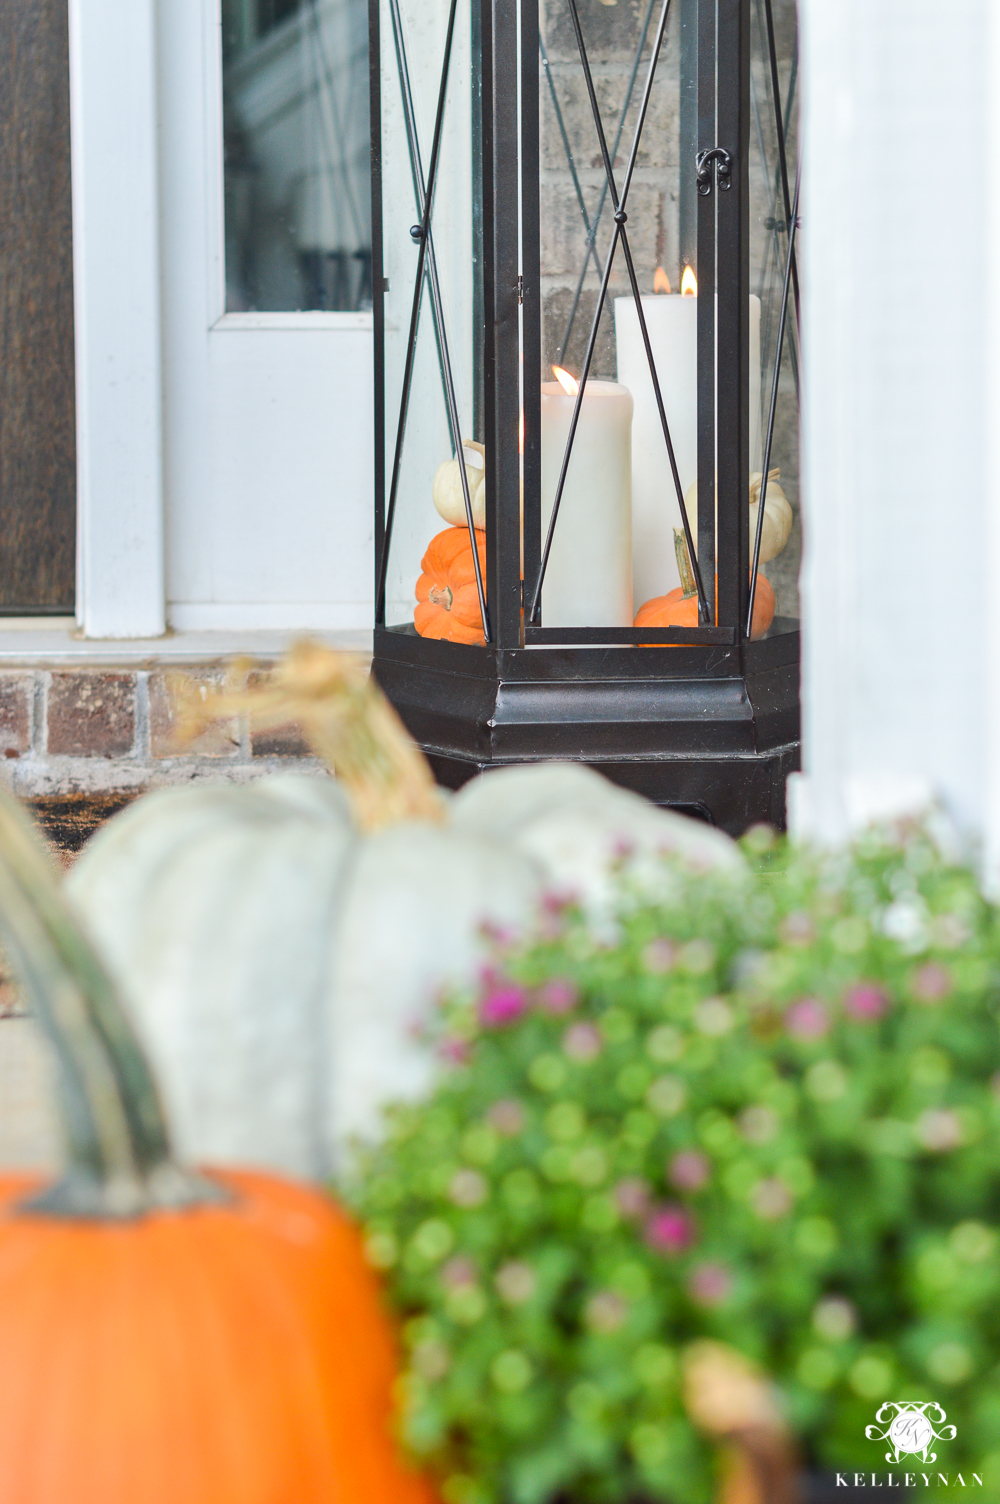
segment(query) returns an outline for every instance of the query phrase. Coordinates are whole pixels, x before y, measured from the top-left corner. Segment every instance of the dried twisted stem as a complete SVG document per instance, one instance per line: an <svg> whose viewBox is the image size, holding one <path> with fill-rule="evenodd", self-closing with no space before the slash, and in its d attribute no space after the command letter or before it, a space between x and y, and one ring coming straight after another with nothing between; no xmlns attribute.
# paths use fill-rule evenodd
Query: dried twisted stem
<svg viewBox="0 0 1000 1504"><path fill-rule="evenodd" d="M369 673L366 660L360 655L339 652L307 639L296 643L263 685L241 689L251 664L244 659L233 663L227 688L215 691L199 689L179 675L172 682L178 741L192 740L213 722L246 713L259 731L297 722L311 747L335 774L350 796L359 828L370 831L405 819L420 818L440 822L444 817L443 802L425 758L409 736L398 715Z"/></svg>

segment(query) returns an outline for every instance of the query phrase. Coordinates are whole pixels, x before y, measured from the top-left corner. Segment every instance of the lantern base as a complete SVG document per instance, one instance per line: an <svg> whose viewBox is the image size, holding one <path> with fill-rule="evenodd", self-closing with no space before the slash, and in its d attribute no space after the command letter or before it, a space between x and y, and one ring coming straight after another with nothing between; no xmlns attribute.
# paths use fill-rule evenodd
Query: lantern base
<svg viewBox="0 0 1000 1504"><path fill-rule="evenodd" d="M760 821L784 828L786 776L800 767L798 622L776 619L766 639L722 647L545 646L504 650L425 640L409 628L375 628L373 672L445 787L456 788L480 771L548 759L581 761L659 805L700 817L735 836Z"/></svg>

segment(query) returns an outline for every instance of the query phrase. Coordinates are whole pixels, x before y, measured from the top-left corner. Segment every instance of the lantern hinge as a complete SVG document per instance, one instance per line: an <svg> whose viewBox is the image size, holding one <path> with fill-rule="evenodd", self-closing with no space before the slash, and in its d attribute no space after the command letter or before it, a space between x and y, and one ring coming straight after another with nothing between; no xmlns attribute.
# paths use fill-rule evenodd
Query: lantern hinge
<svg viewBox="0 0 1000 1504"><path fill-rule="evenodd" d="M523 302L523 276L518 274L516 287L518 304L521 305Z"/></svg>
<svg viewBox="0 0 1000 1504"><path fill-rule="evenodd" d="M716 163L716 180L721 191L730 189L732 185L732 176L733 160L729 152L718 146L698 152L696 159L696 172L698 192L702 197L711 194L713 182L712 163Z"/></svg>

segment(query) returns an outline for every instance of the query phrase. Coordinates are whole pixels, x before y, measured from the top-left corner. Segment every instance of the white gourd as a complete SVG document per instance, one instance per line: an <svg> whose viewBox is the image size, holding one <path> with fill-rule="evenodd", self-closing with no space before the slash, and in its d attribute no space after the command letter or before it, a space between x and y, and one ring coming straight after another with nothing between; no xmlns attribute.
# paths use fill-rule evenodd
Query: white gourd
<svg viewBox="0 0 1000 1504"><path fill-rule="evenodd" d="M664 854L681 858L689 868L743 870L738 848L727 836L704 823L658 809L640 796L616 786L581 764L549 762L508 769L469 781L449 806L451 827L506 840L541 864L549 889L578 898L593 922L604 924L619 898L618 869L624 860L631 885L651 894L668 890L671 871L662 860Z"/></svg>
<svg viewBox="0 0 1000 1504"><path fill-rule="evenodd" d="M793 513L784 491L778 483L779 470L770 470L764 504L764 520L761 538L760 563L766 563L778 556L786 546L793 524ZM762 476L762 472L753 472L750 477L749 531L751 552L756 532ZM685 495L685 503L692 533L697 544L698 508L697 484L695 481Z"/></svg>
<svg viewBox="0 0 1000 1504"><path fill-rule="evenodd" d="M453 525L467 526L467 517L458 458L454 458L442 463L435 473L432 492L434 506L444 520ZM485 450L483 445L473 440L464 440L463 449L474 527L481 529L485 527Z"/></svg>
<svg viewBox="0 0 1000 1504"><path fill-rule="evenodd" d="M609 915L615 871L624 863L639 881L663 882L660 852L673 852L690 865L740 872L744 866L736 845L719 832L654 807L579 765L548 763L484 774L445 803L444 818L399 818L377 830L362 830L342 784L321 776L282 773L245 786L203 785L148 794L114 818L92 839L67 877L67 891L114 975L159 1074L180 1153L191 1160L257 1164L312 1178L331 1174L352 1136L375 1136L384 1103L420 1096L432 1083L436 1057L421 1035L443 988L473 983L487 955L483 926L511 933L528 931L543 891L574 892L598 924ZM372 696L378 717L385 714L385 700Z"/></svg>

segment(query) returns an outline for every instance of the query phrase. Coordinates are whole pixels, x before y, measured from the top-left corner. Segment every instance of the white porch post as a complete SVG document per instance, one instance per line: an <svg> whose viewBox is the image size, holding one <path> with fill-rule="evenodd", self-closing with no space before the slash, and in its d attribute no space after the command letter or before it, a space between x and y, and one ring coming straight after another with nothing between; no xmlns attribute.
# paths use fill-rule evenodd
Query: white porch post
<svg viewBox="0 0 1000 1504"><path fill-rule="evenodd" d="M78 461L78 519L77 614L87 637L156 637L165 630L157 159L154 0L70 0L70 42Z"/></svg>
<svg viewBox="0 0 1000 1504"><path fill-rule="evenodd" d="M989 98L1000 91L1000 71L988 45L993 7L988 0L961 0L944 11L930 0L801 0L804 152L802 227L804 450L803 688L805 777L789 790L792 827L834 842L863 820L917 803L926 791L938 795L964 829L987 838L1000 818L1000 712L1000 543L992 526L1000 502L1000 388L997 384L1000 312L986 297L1000 270L1000 218L989 208L1000 196L1000 131Z"/></svg>

